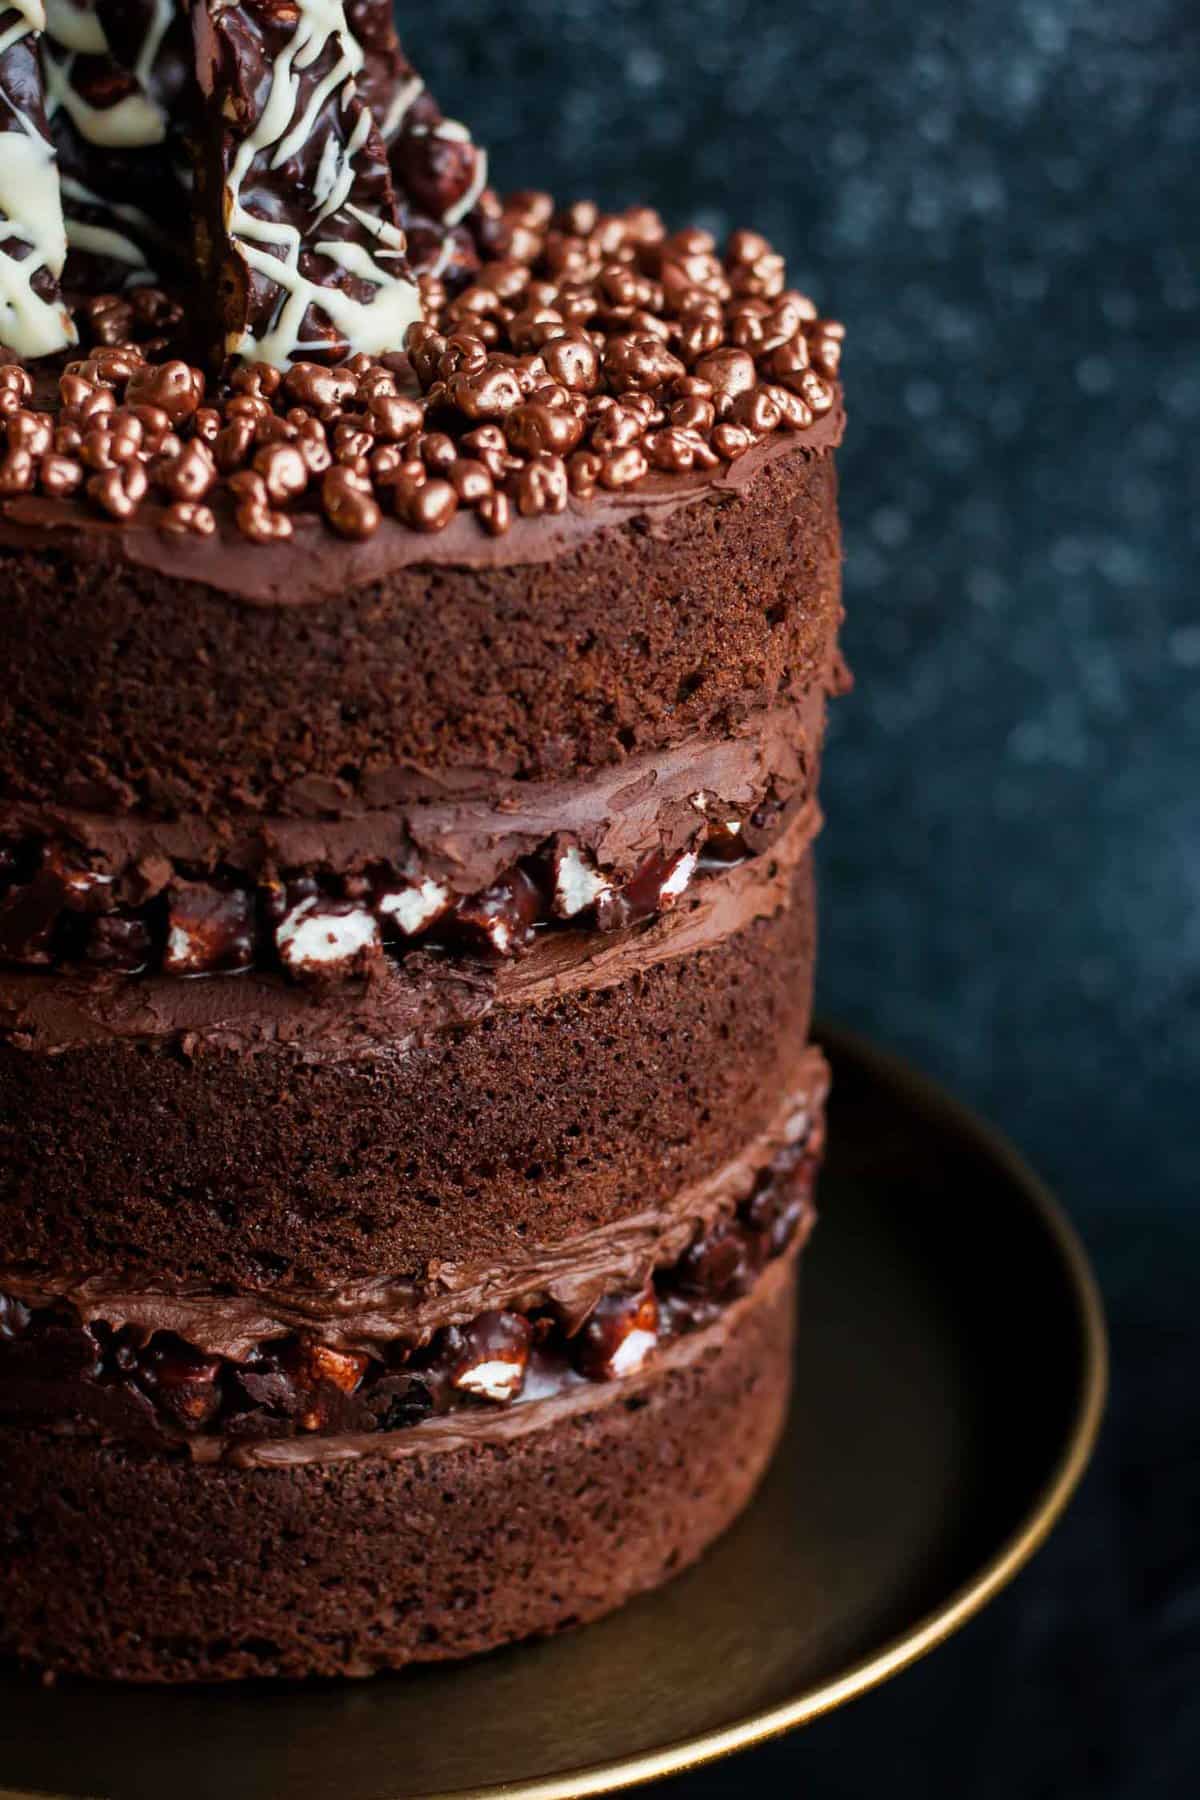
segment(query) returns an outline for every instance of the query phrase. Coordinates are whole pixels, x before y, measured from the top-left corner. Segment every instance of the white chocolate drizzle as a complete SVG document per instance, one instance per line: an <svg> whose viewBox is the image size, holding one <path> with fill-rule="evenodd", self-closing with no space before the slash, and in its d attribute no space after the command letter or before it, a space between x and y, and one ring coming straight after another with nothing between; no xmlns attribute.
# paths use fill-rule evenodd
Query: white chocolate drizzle
<svg viewBox="0 0 1200 1800"><path fill-rule="evenodd" d="M45 30L45 12L40 0L8 0L7 4L0 8L0 14L11 9L16 15L14 21L0 36L0 55L30 33L36 33Z"/></svg>
<svg viewBox="0 0 1200 1800"><path fill-rule="evenodd" d="M145 93L150 94L153 90L156 63L176 9L176 0L153 0L153 12L138 54L133 65L133 73Z"/></svg>
<svg viewBox="0 0 1200 1800"><path fill-rule="evenodd" d="M68 51L82 54L103 55L109 52L109 44L100 19L90 0L45 0L45 30L48 37Z"/></svg>
<svg viewBox="0 0 1200 1800"><path fill-rule="evenodd" d="M75 57L74 51L60 58L48 48L43 57L48 117L52 118L60 108L67 114L79 135L89 143L107 149L132 149L149 147L163 142L167 134L167 121L163 110L142 89L126 95L109 107L96 107L85 100L73 86L71 78Z"/></svg>
<svg viewBox="0 0 1200 1800"><path fill-rule="evenodd" d="M125 63L116 61L95 0L47 0L47 29L41 52L48 113L63 161L62 187L69 250L116 264L125 270L121 284L128 286L157 279L148 257L147 240L163 241L164 232L143 210L116 198L125 177L122 165L100 160L98 177L106 191L94 191L82 177L90 175L87 145L119 157L155 148L168 139L170 122L166 108L155 96L156 69L166 36L177 14L176 0L152 0L137 46ZM135 85L111 106L92 105L76 85L76 60L80 56L106 58ZM78 209L90 209L96 217L78 218Z"/></svg>
<svg viewBox="0 0 1200 1800"><path fill-rule="evenodd" d="M67 235L69 246L136 267L148 267L144 253L138 242L113 228L88 223L69 216L67 220ZM62 196L76 206L96 207L131 225L134 230L144 235L153 234L155 228L147 213L131 204L109 202L74 177L65 174L61 176Z"/></svg>
<svg viewBox="0 0 1200 1800"><path fill-rule="evenodd" d="M33 278L44 269L57 285L65 261L67 245L56 157L51 142L3 90L2 97L16 126L0 133L0 342L24 357L35 358L66 347L76 342L75 330L60 298L42 298L33 288ZM45 20L40 0L24 0L13 8L20 18L4 32L0 53L13 49L27 36L37 36ZM8 244L27 246L25 255L11 255Z"/></svg>
<svg viewBox="0 0 1200 1800"><path fill-rule="evenodd" d="M398 87L389 104L388 109L380 123L381 134L388 145L396 136L409 112L424 90L425 84L419 76L414 75Z"/></svg>

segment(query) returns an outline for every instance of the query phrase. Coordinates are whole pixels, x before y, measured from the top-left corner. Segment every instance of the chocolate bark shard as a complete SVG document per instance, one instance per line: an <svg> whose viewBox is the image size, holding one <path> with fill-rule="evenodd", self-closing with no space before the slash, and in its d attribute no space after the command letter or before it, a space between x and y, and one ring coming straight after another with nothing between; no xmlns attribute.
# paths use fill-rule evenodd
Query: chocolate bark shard
<svg viewBox="0 0 1200 1800"><path fill-rule="evenodd" d="M460 122L446 119L401 47L394 25L390 0L347 0L347 14L351 28L364 50L364 65L358 80L359 90L371 108L387 148L401 222L407 236L409 260L417 274L466 279L478 266L478 252L466 222L487 183L487 157Z"/></svg>
<svg viewBox="0 0 1200 1800"><path fill-rule="evenodd" d="M67 253L58 167L48 125L38 46L44 15L40 0L21 0L0 9L0 338L0 343L24 357L36 357L59 350L75 342L74 329L61 299L59 283Z"/></svg>
<svg viewBox="0 0 1200 1800"><path fill-rule="evenodd" d="M407 261L383 139L355 83L365 58L339 0L199 0L193 12L197 70L204 103L198 169L202 215L201 261L215 296L223 355L287 366L296 359L339 361L353 353L377 354L402 348L408 327L420 318L419 295Z"/></svg>
<svg viewBox="0 0 1200 1800"><path fill-rule="evenodd" d="M189 27L175 0L48 0L46 36L42 45L50 122L60 161L69 250L66 285L75 290L100 291L148 281L183 261L179 226L186 188L181 140L186 117L185 88L191 77Z"/></svg>

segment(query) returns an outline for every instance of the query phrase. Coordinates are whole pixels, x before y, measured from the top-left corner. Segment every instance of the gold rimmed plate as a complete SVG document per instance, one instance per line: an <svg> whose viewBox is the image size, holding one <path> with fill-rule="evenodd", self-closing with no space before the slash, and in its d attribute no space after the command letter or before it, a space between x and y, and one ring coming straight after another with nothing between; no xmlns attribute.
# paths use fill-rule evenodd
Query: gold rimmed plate
<svg viewBox="0 0 1200 1800"><path fill-rule="evenodd" d="M0 1796L68 1800L432 1800L433 1796L536 1800L601 1793L670 1773L803 1723L892 1675L951 1635L1025 1564L1054 1525L1083 1472L1099 1426L1107 1377L1102 1313L1084 1253L1062 1212L1015 1152L941 1090L852 1036L824 1033L835 1074L821 1226L806 1257L795 1405L782 1449L755 1504L701 1564L661 1591L584 1631L453 1667L424 1669L360 1684L302 1684L202 1690L136 1690L68 1683L45 1689L15 1674L0 1676Z"/></svg>

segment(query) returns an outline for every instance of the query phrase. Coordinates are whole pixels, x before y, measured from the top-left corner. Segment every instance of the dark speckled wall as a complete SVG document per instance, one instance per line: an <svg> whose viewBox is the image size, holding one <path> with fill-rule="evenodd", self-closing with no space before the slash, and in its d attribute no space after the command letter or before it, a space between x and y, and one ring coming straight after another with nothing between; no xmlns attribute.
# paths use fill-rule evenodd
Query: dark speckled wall
<svg viewBox="0 0 1200 1800"><path fill-rule="evenodd" d="M1200 522L1200 10L1185 0L561 0L443 0L410 10L407 37L446 104L470 116L502 186L538 185L616 205L647 198L677 222L757 225L788 253L796 278L848 324L852 433L843 457L849 652L860 686L838 709L826 782L824 1007L905 1050L1000 1121L1067 1198L1099 1259L1113 1315L1118 1381L1100 1464L1064 1532L1012 1594L953 1647L882 1693L786 1745L671 1786L677 1797L747 1791L944 1796L1156 1799L1200 1788L1200 1604L1197 1284L1200 1272L1200 605L1195 568Z"/></svg>

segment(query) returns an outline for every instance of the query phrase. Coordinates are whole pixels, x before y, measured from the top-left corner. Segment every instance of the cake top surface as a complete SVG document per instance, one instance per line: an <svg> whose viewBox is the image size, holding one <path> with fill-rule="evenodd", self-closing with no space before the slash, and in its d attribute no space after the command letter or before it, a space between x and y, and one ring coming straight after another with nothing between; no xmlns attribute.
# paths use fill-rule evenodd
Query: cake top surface
<svg viewBox="0 0 1200 1800"><path fill-rule="evenodd" d="M83 345L67 360L0 364L0 406L6 437L0 480L5 516L18 525L50 526L84 518L143 524L179 547L225 536L260 546L284 543L314 517L341 539L366 540L398 522L414 556L457 518L471 519L479 550L517 525L606 498L648 503L728 479L748 453L790 444L826 448L840 433L839 363L843 329L787 284L784 262L756 233L735 232L722 252L703 230L670 233L648 208L608 216L586 201L556 212L548 195L523 193L496 207L489 229L497 248L457 293L433 276L421 278L424 317L407 329L405 350L326 364L300 359L283 370L252 360L214 378L186 356L187 320L179 303L157 287L88 297L77 312Z"/></svg>
<svg viewBox="0 0 1200 1800"><path fill-rule="evenodd" d="M211 580L215 558L245 569L250 545L263 566L241 584L271 586L265 568L295 563L295 541L379 543L368 564L428 558L430 539L454 527L436 559L514 560L562 540L533 522L587 514L586 529L615 505L651 504L737 479L737 464L788 443L824 448L841 434L837 372L843 329L789 284L783 258L756 232L736 231L722 248L704 230L669 231L648 207L608 215L586 200L558 210L548 195L523 191L502 202L486 185L486 159L463 126L444 117L399 47L386 0L198 0L190 7L114 0L25 0L0 11L0 347L0 504L5 539L65 525L141 544L139 557Z"/></svg>

